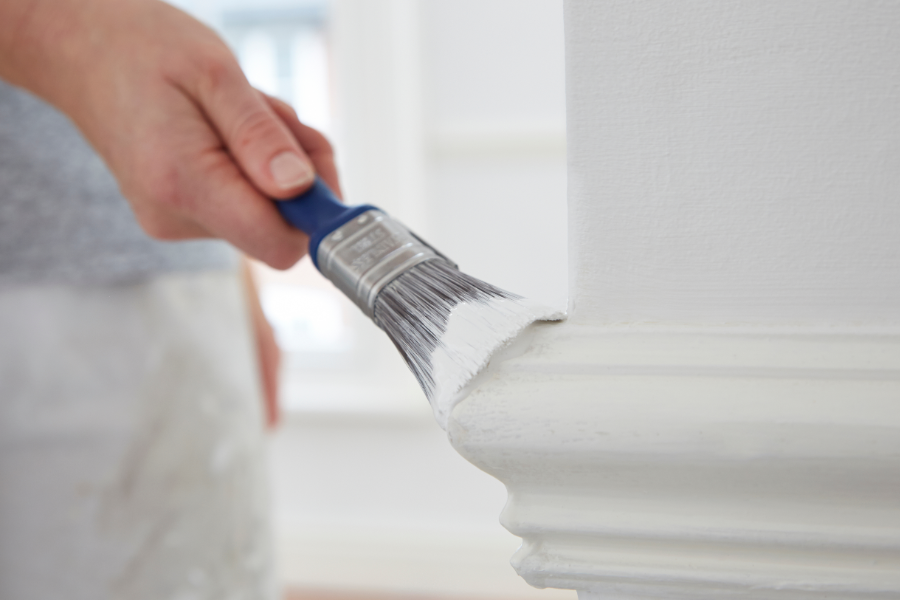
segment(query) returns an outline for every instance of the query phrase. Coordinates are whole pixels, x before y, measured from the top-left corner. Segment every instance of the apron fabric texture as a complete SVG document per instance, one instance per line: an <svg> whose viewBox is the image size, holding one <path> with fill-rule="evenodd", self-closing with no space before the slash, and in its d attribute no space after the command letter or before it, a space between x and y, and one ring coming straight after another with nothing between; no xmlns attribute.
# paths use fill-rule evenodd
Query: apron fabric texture
<svg viewBox="0 0 900 600"><path fill-rule="evenodd" d="M105 165L66 118L41 101L0 81L0 600L274 600L259 378L235 252L221 241L157 242L144 236Z"/></svg>
<svg viewBox="0 0 900 600"><path fill-rule="evenodd" d="M241 283L232 271L161 275L147 282L97 288L65 285L31 285L0 292L0 599L11 600L62 598L69 600L273 600L261 402Z"/></svg>

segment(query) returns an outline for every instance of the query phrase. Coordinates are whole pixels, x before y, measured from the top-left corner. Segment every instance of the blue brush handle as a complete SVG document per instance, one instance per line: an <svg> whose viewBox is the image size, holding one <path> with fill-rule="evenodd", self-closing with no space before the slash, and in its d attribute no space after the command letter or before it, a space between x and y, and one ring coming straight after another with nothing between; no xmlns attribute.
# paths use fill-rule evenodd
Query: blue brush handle
<svg viewBox="0 0 900 600"><path fill-rule="evenodd" d="M316 267L319 268L317 253L319 245L324 238L333 231L362 213L376 208L370 205L348 206L342 204L321 178L317 177L312 187L303 194L288 200L276 200L275 205L288 223L309 235L309 253Z"/></svg>

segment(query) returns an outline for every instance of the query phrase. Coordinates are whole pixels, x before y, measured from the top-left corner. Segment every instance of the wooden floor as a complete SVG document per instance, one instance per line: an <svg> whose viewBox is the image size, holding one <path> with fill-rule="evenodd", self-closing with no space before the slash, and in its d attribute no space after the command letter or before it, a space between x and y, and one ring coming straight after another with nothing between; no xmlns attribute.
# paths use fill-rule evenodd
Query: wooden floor
<svg viewBox="0 0 900 600"><path fill-rule="evenodd" d="M393 594L377 593L355 592L342 592L318 590L299 590L295 589L287 592L285 596L285 600L479 600L479 598L451 596L440 596L409 594Z"/></svg>

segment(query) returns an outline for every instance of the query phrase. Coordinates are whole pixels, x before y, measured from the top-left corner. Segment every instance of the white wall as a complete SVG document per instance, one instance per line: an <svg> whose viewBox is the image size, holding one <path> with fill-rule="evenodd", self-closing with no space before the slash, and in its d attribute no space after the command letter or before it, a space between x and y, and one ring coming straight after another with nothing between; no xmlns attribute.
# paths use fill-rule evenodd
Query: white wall
<svg viewBox="0 0 900 600"><path fill-rule="evenodd" d="M440 248L460 264L461 269L506 289L562 308L566 306L566 239L565 86L562 50L563 44L562 2L554 0L490 0L423 1L422 7L426 133L429 153L429 233Z"/></svg>
<svg viewBox="0 0 900 600"><path fill-rule="evenodd" d="M620 3L569 0L566 10L569 154L571 286L575 320L601 324L642 322L788 326L900 326L900 177L900 4L805 0L748 2L714 1Z"/></svg>

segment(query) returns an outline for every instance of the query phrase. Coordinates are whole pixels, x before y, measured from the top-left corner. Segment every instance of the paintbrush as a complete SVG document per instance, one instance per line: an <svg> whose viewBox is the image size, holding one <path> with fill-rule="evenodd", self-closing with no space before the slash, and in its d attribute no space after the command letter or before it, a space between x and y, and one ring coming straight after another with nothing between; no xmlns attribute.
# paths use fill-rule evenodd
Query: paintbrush
<svg viewBox="0 0 900 600"><path fill-rule="evenodd" d="M310 190L293 199L275 202L279 210L288 222L309 235L309 253L316 268L349 298L389 336L403 357L425 393L440 424L445 427L449 412L465 393L465 387L485 366L492 355L535 320L559 320L562 315L459 271L456 264L382 210L370 205L348 206L340 203L324 182L318 178Z"/></svg>

